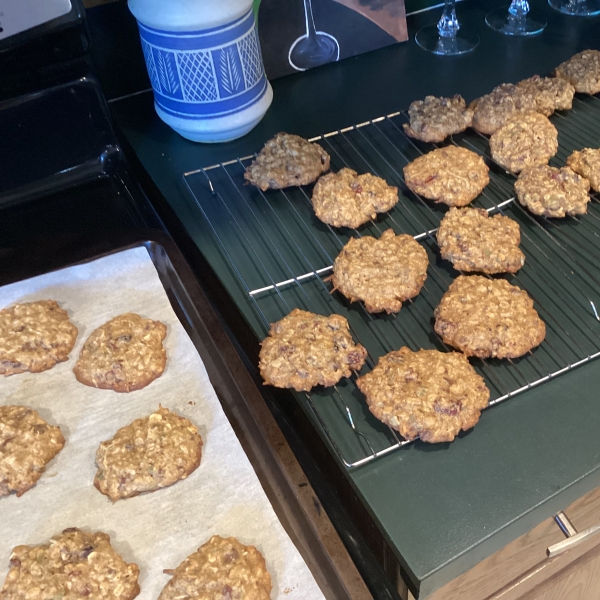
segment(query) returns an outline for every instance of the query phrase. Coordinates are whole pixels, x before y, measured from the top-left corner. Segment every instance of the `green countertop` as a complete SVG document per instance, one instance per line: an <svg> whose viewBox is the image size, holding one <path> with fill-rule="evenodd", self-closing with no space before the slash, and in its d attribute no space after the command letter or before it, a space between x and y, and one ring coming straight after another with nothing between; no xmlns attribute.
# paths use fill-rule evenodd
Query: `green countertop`
<svg viewBox="0 0 600 600"><path fill-rule="evenodd" d="M600 483L600 393L600 362L593 362L486 411L476 429L450 444L431 445L416 443L348 473L357 493L361 496L423 598ZM490 90L497 84L547 72L574 53L588 47L600 48L600 18L578 19L554 13L542 0L531 3L546 14L550 23L543 35L527 39L508 38L485 28L484 14L497 3L489 1L459 4L459 14L464 27L477 28L482 42L473 54L447 59L426 54L411 41L326 67L274 81L274 103L260 125L242 140L216 146L196 145L181 138L156 117L149 87L135 36L135 26L122 3L93 10L90 14L95 35L97 62L114 117L136 154L227 288L234 291L238 287L202 218L197 214L183 186L183 172L256 152L271 135L283 130L309 137L397 111L426 94L450 95L460 92L468 101ZM437 12L420 14L408 20L411 37L418 26L436 19ZM235 296L236 302L243 306L247 299Z"/></svg>

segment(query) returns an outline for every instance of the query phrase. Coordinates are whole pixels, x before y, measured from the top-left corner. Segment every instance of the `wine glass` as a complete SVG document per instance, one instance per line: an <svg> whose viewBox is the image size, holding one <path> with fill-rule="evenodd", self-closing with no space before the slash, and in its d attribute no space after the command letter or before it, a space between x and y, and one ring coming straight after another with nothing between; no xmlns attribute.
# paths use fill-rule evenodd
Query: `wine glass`
<svg viewBox="0 0 600 600"><path fill-rule="evenodd" d="M308 69L314 67L338 60L340 51L338 42L335 37L325 32L317 31L315 26L312 8L312 0L304 0L304 5L306 33L295 40L290 48L288 55L288 61L293 68L299 71L303 71Z"/></svg>
<svg viewBox="0 0 600 600"><path fill-rule="evenodd" d="M415 40L419 46L426 50L439 55L457 55L466 53L471 51L476 47L479 42L479 36L475 34L458 33L460 26L456 14L455 0L445 0L445 6L441 17L437 25L432 25L426 26L420 29L415 36Z"/></svg>
<svg viewBox="0 0 600 600"><path fill-rule="evenodd" d="M490 11L486 16L485 20L487 25L493 29L506 35L521 36L525 36L534 35L542 32L546 25L546 20L538 16L534 19L529 17L530 8L528 0L513 0L508 9L504 7Z"/></svg>
<svg viewBox="0 0 600 600"><path fill-rule="evenodd" d="M549 0L549 5L553 8L565 14L576 16L594 16L600 14L600 0Z"/></svg>

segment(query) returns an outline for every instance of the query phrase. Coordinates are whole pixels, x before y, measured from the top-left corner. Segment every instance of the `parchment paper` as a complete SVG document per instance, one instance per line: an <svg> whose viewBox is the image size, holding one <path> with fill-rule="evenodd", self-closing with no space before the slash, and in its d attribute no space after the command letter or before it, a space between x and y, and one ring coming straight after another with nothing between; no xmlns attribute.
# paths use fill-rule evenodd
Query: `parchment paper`
<svg viewBox="0 0 600 600"><path fill-rule="evenodd" d="M156 599L169 578L162 569L176 567L212 535L235 536L243 543L256 546L264 556L273 581L272 599L309 600L324 598L314 578L278 520L221 407L201 359L171 307L146 248L138 248L0 288L0 309L18 301L54 299L66 310L80 331L69 360L41 374L27 373L0 378L0 405L19 404L34 407L49 423L61 426L67 445L50 464L36 486L19 498L14 495L0 499L0 584L6 576L11 549L18 544L43 544L53 535L70 526L109 533L113 545L126 561L140 565L140 600ZM93 487L95 452L100 442L111 438L119 428L156 410L160 404L190 419L199 429L204 441L202 464L192 475L170 487L113 504ZM126 394L91 388L77 382L72 370L83 343L95 327L126 311L164 322L169 327L165 344L168 359L164 374L144 389Z"/></svg>

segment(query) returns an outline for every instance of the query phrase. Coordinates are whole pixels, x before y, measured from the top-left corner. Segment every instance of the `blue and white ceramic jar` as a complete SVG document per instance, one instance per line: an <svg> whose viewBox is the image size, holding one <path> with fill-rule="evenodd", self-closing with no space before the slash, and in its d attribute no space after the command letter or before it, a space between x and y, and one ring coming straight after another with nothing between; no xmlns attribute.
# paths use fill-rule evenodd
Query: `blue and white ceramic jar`
<svg viewBox="0 0 600 600"><path fill-rule="evenodd" d="M265 75L251 0L128 0L129 8L138 21L142 47L155 98L155 108L160 118L185 138L201 142L223 142L243 136L261 120L272 102L272 89Z"/></svg>

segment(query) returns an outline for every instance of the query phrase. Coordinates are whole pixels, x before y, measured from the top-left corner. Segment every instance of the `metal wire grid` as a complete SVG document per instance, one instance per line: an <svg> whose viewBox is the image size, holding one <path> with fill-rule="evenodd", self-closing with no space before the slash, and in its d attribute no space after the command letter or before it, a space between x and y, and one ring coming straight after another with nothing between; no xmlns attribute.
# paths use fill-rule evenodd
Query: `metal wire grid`
<svg viewBox="0 0 600 600"><path fill-rule="evenodd" d="M296 307L322 314L340 313L347 317L353 334L370 352L363 372L372 369L378 357L405 344L414 350L424 347L450 350L433 331L433 311L457 272L440 258L434 233L445 211L406 189L401 167L434 146L417 142L404 135L401 125L408 120L405 113L397 113L314 138L330 153L334 172L345 166L361 172L371 172L400 187L400 201L394 209L358 230L335 229L316 220L310 202L310 187L265 192L244 185L243 173L254 155L184 174L184 181L207 222L223 254L259 320L255 331L262 339L271 325ZM541 346L516 360L472 360L472 365L485 379L491 393L490 407L600 355L600 323L596 320L595 307L600 300L600 200L594 195L587 215L558 221L532 216L513 199L513 178L492 161L486 137L471 132L454 136L449 143L461 145L481 154L491 168L491 183L472 205L510 216L520 223L526 263L519 273L504 278L528 291L547 326L547 337ZM397 315L369 315L361 303L350 304L338 293L332 294L327 280L334 259L350 237L368 234L377 236L390 227L397 233L410 233L423 244L430 258L429 276L419 296L407 303ZM301 398L342 462L348 467L356 467L409 443L393 430L379 422L368 411L352 377L329 389L316 389ZM577 100L568 115L557 114L552 118L559 131L560 149L553 163L560 167L573 149L600 146L600 101L594 97Z"/></svg>

